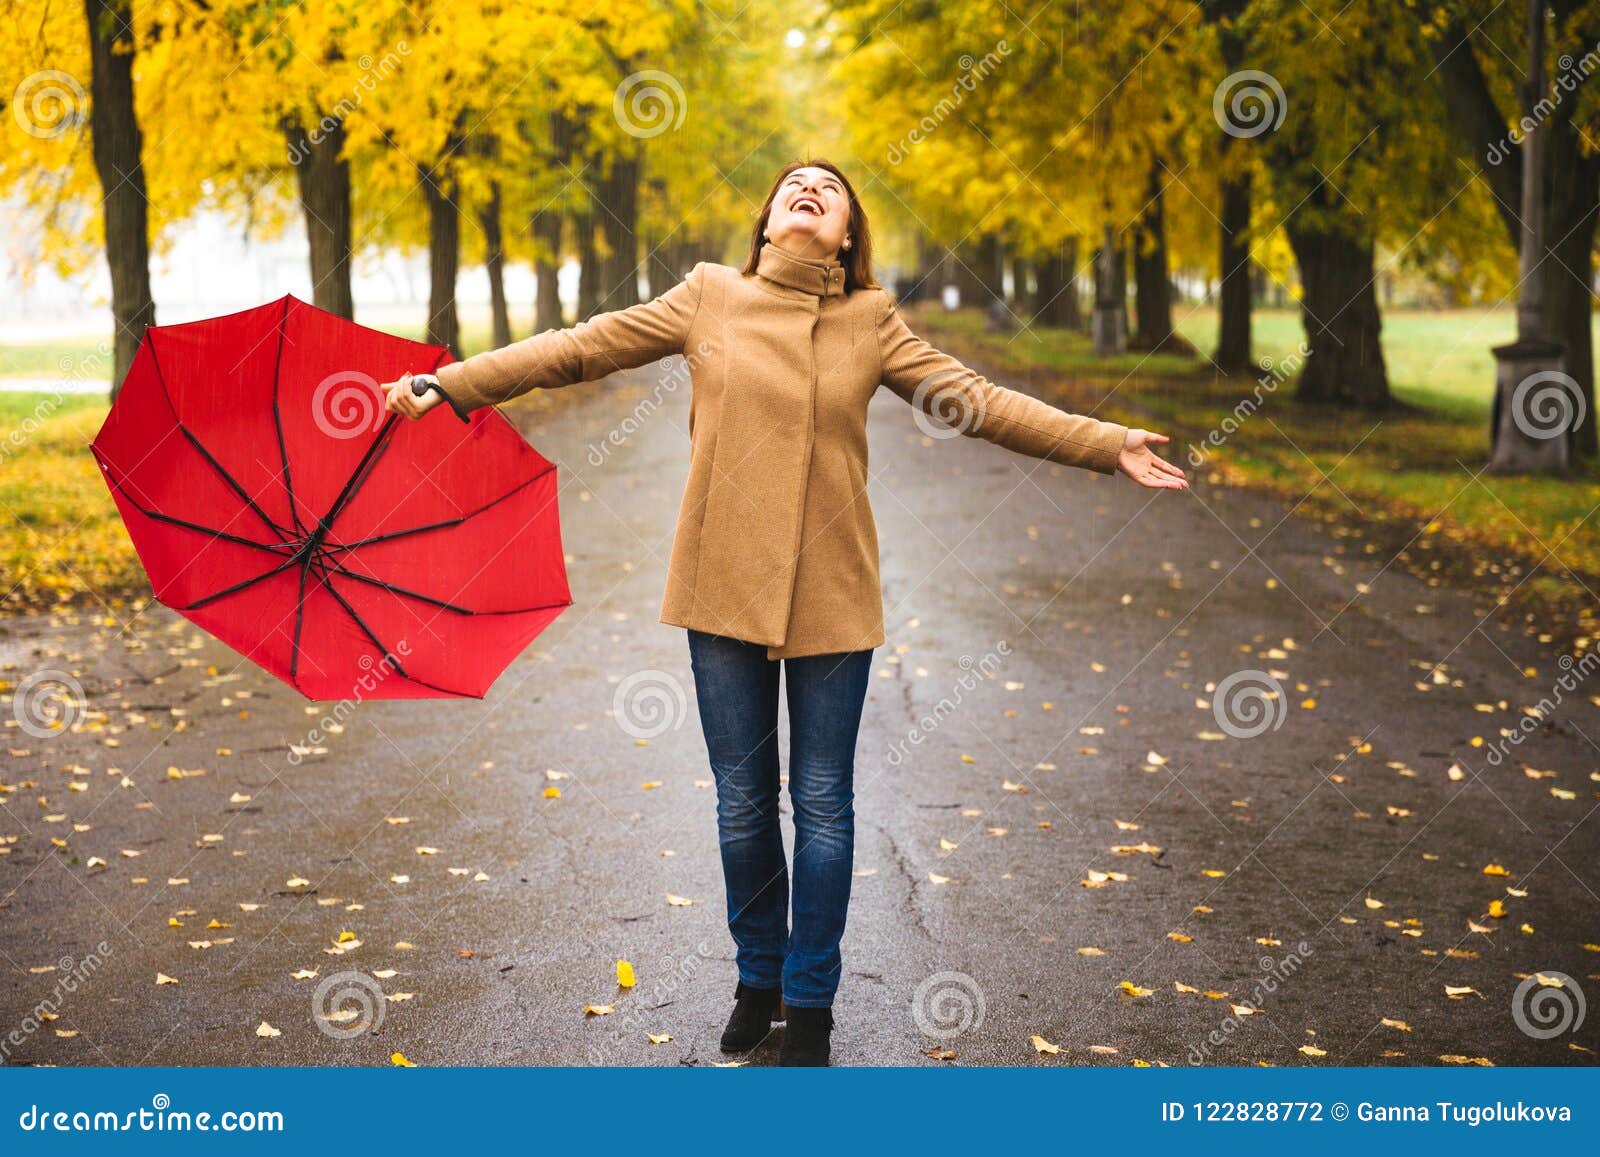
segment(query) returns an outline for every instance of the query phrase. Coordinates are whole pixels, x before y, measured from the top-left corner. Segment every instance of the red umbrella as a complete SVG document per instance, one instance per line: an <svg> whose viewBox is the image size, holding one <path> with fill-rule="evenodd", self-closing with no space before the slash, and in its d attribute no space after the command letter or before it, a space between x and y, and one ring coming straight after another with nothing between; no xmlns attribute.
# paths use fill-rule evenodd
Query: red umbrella
<svg viewBox="0 0 1600 1157"><path fill-rule="evenodd" d="M313 699L481 697L515 656L570 603L560 539L555 469L493 408L482 408L463 424L443 406L418 423L385 414L380 383L435 369L449 360L449 350L372 331L287 296L268 305L205 321L148 329L112 410L92 446L158 599Z"/></svg>

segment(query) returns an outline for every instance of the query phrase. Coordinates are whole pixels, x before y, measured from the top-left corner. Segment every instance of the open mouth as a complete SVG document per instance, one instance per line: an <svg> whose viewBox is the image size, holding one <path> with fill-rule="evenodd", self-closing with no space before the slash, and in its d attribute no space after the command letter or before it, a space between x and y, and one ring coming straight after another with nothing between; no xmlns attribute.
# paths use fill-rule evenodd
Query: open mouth
<svg viewBox="0 0 1600 1157"><path fill-rule="evenodd" d="M803 194L792 200L789 207L791 212L804 213L819 216L824 215L824 210L820 200L808 194Z"/></svg>

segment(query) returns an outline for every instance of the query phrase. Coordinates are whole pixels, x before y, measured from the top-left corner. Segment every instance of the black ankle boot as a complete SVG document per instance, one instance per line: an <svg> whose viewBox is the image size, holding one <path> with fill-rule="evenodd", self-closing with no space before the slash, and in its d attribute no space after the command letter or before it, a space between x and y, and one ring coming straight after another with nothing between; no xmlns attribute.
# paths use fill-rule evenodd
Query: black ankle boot
<svg viewBox="0 0 1600 1157"><path fill-rule="evenodd" d="M830 1008L789 1008L779 1059L780 1066L805 1066L818 1067L828 1065L830 1054L830 1033L834 1023Z"/></svg>
<svg viewBox="0 0 1600 1157"><path fill-rule="evenodd" d="M724 1051L737 1052L747 1051L756 1047L770 1034L772 1022L782 1019L781 989L759 989L750 987L740 981L736 988L736 1004L721 1039L721 1047Z"/></svg>

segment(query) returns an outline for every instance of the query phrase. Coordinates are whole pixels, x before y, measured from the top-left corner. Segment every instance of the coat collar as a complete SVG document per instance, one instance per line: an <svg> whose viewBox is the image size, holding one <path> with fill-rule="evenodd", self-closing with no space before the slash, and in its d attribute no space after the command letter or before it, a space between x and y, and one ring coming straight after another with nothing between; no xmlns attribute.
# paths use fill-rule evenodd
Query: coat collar
<svg viewBox="0 0 1600 1157"><path fill-rule="evenodd" d="M799 256L767 240L760 250L756 272L764 279L817 296L832 296L845 294L845 269L837 259L813 259Z"/></svg>

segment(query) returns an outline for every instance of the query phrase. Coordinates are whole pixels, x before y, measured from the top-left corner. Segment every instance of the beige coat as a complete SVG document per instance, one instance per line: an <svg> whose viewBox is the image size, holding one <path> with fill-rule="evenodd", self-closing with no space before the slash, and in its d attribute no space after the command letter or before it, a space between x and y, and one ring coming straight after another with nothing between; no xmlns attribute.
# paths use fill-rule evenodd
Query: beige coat
<svg viewBox="0 0 1600 1157"><path fill-rule="evenodd" d="M997 386L913 334L884 289L846 291L840 263L801 258L768 242L753 277L719 264L698 263L684 281L648 303L608 313L443 367L439 384L462 411L507 400L532 389L564 386L680 354L686 357L692 383L689 472L669 565L661 622L766 645L772 659L874 648L884 642L878 546L868 495L867 405L881 383L924 412L916 420L934 436L975 435L1027 456L1113 473L1127 430L1119 425L1068 414L1032 397Z"/></svg>

